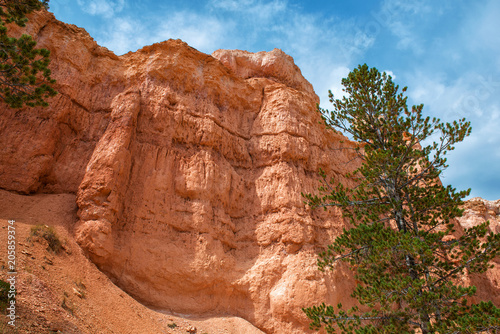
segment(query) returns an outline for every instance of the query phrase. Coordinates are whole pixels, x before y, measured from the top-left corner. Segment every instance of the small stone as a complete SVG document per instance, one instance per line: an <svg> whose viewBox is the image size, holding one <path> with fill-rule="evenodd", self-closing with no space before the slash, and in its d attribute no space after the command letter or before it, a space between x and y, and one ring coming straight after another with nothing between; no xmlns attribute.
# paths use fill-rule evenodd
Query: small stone
<svg viewBox="0 0 500 334"><path fill-rule="evenodd" d="M77 296L82 299L83 298L83 294L75 288L73 288L73 293Z"/></svg>

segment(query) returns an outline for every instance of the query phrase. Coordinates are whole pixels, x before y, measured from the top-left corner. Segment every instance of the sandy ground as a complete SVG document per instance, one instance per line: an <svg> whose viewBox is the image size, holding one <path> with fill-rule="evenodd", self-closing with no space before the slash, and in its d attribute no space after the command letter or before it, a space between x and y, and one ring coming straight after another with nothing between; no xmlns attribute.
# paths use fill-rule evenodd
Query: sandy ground
<svg viewBox="0 0 500 334"><path fill-rule="evenodd" d="M233 317L198 318L186 316L182 317L149 309L136 301L115 285L87 259L73 238L73 227L77 219L76 212L75 196L70 194L40 194L29 196L24 196L0 190L0 279L5 280L9 277L7 245L9 219L14 221L16 248L16 282L17 292L15 329L6 323L10 320L2 313L0 324L0 333L121 333L205 333L210 334L221 333L263 333L244 319ZM46 239L30 236L33 227L38 225L53 228L62 244L62 249L56 253L49 248Z"/></svg>

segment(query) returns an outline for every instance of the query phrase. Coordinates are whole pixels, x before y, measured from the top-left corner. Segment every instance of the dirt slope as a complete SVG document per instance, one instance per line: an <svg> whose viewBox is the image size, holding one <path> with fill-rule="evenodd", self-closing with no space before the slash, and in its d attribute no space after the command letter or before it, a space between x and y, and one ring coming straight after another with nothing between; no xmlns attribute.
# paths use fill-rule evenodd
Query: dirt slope
<svg viewBox="0 0 500 334"><path fill-rule="evenodd" d="M186 333L191 329L196 329L196 333L263 333L246 321L236 317L219 317L203 319L177 316L154 311L137 302L115 285L87 259L73 237L72 229L77 219L75 196L70 194L44 194L24 196L0 190L0 243L1 247L0 266L0 279L5 280L7 276L6 249L8 220L14 219L16 235L17 287L16 328L18 333L87 333L91 334L162 333ZM53 227L64 247L57 253L49 250L45 239L30 237L31 229L38 225ZM7 318L2 316L0 320L0 333L16 333L7 323Z"/></svg>

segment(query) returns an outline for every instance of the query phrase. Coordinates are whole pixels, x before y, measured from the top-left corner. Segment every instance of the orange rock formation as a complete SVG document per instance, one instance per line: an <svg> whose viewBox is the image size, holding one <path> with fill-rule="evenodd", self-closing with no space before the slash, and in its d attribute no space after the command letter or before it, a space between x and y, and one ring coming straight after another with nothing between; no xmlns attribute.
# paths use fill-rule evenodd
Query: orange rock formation
<svg viewBox="0 0 500 334"><path fill-rule="evenodd" d="M222 50L206 55L177 40L165 41L119 57L99 45L82 29L59 22L48 12L31 16L27 31L37 39L39 46L51 50L51 66L59 94L51 100L49 108L15 111L2 107L0 118L0 188L22 193L45 192L77 193L79 223L76 227L76 238L91 260L119 286L135 298L152 307L184 314L231 315L241 316L268 333L306 333L308 322L300 308L324 301L336 304L348 296L350 283L346 272L320 273L315 265L317 252L332 241L345 225L338 212L312 212L305 207L301 193L317 189L319 167L347 183L343 175L354 168L346 151L335 150L345 138L325 129L315 109L319 99L290 56L279 50L256 53Z"/></svg>

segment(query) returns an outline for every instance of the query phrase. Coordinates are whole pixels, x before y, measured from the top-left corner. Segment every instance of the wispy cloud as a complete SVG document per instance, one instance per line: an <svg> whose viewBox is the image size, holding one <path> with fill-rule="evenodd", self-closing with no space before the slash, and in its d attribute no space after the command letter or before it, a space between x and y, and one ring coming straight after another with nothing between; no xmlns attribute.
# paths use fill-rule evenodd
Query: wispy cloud
<svg viewBox="0 0 500 334"><path fill-rule="evenodd" d="M329 90L333 93L335 99L341 99L347 94L343 91L343 87L340 81L347 76L351 70L344 66L339 66L329 71L328 76L330 80L327 84ZM323 97L322 102L322 107L330 108L327 105L327 99ZM326 94L323 92L320 93L326 97Z"/></svg>
<svg viewBox="0 0 500 334"><path fill-rule="evenodd" d="M146 22L135 19L129 16L117 16L111 19L111 24L105 26L105 28L96 39L101 43L118 54L123 54L129 51L134 51L144 46L169 39L181 39L193 47L206 52L217 49L224 42L227 31L231 31L231 23L226 23L215 17L210 15L203 15L192 12L184 12L169 13L169 15L161 15L153 16Z"/></svg>
<svg viewBox="0 0 500 334"><path fill-rule="evenodd" d="M471 70L465 71L456 77L423 69L414 71L409 77L413 78L407 82L409 87L408 92L412 104L425 103L424 112L430 115L438 117L448 123L465 117L472 125L472 135L456 146L456 150L449 155L449 168L443 173L443 183L450 184L459 189L472 188L471 197L478 196L493 200L499 198L500 177L493 166L500 166L500 152L496 148L500 139L497 128L500 128L500 107L497 97L500 93L500 81L496 77L486 73L481 74Z"/></svg>
<svg viewBox="0 0 500 334"><path fill-rule="evenodd" d="M354 67L365 62L389 73L398 84L408 87L410 104L425 103L425 113L450 121L464 117L472 121L473 134L452 154L445 181L463 189L467 178L463 171L476 174L471 186L479 194L494 199L500 195L491 185L500 190L500 176L486 171L500 164L500 152L497 148L500 136L496 131L500 126L500 60L500 21L496 18L500 8L499 0L486 0L480 3L461 0L417 0L408 2L404 0L382 0L375 5L367 0L365 8L337 10L337 6L332 6L330 11L320 11L306 1L276 0L208 0L196 2L172 2L160 4L152 0L131 1L119 0L52 0L55 9L71 8L75 12L92 15L92 35L98 42L119 54L170 38L179 38L203 52L210 53L219 48L259 51L280 48L292 56L304 75L313 85L321 100L322 107L330 108L327 95L329 89L339 98L343 95L341 81Z"/></svg>
<svg viewBox="0 0 500 334"><path fill-rule="evenodd" d="M112 19L112 24L108 25L105 30L102 30L98 40L99 43L104 45L116 53L120 55L132 50L134 51L148 44L152 44L148 37L148 32L146 31L144 26L141 22L130 17L117 17Z"/></svg>
<svg viewBox="0 0 500 334"><path fill-rule="evenodd" d="M372 15L381 24L382 28L387 29L398 38L397 47L404 50L411 50L416 54L423 54L423 45L422 35L418 33L419 27L422 27L424 22L428 22L431 16L439 15L441 11L437 9L435 3L433 7L431 0L419 0L410 2L402 0L385 0L382 4L378 12L373 12Z"/></svg>
<svg viewBox="0 0 500 334"><path fill-rule="evenodd" d="M393 81L397 79L396 75L394 74L395 73L389 70L384 70L381 72L385 72L387 75L391 76L391 77Z"/></svg>
<svg viewBox="0 0 500 334"><path fill-rule="evenodd" d="M214 16L208 15L202 15L190 12L180 12L172 14L168 19L161 22L156 26L156 31L152 32L155 40L163 40L171 38L179 38L185 41L192 46L200 50L215 50L224 42L227 32L232 30L233 22L224 22Z"/></svg>
<svg viewBox="0 0 500 334"><path fill-rule="evenodd" d="M495 105L489 108L489 113L482 122L477 121L472 123L472 135L456 146L456 151L452 152L448 158L448 162L450 166L444 173L443 181L447 184L451 184L461 190L471 188L471 197L479 196L491 200L499 199L499 195L500 180L496 166L500 166L500 151L497 149L498 145L498 129L500 126L500 111L499 106Z"/></svg>
<svg viewBox="0 0 500 334"><path fill-rule="evenodd" d="M121 12L123 9L125 4L125 0L77 0L78 5L80 6L83 11L92 15L97 15L102 16L106 18L111 18L117 13Z"/></svg>
<svg viewBox="0 0 500 334"><path fill-rule="evenodd" d="M264 1L260 0L211 0L208 4L208 8L218 10L223 10L232 12L243 13L254 18L256 21L266 21L285 11L288 6L288 2L285 0Z"/></svg>
<svg viewBox="0 0 500 334"><path fill-rule="evenodd" d="M182 10L156 13L150 16L147 22L140 22L130 17L116 15L112 20L112 24L106 25L99 41L119 54L139 48L144 45L171 38L179 38L201 51L209 53L219 48L244 49L255 51L268 50L277 47L292 55L307 79L314 81L315 87L323 103L328 102L327 93L330 88L336 93L341 93L340 79L349 72L346 67L373 45L376 39L356 27L356 21L321 17L305 12L283 0L268 1L254 0L235 1L231 0L209 1L203 9L198 12Z"/></svg>

